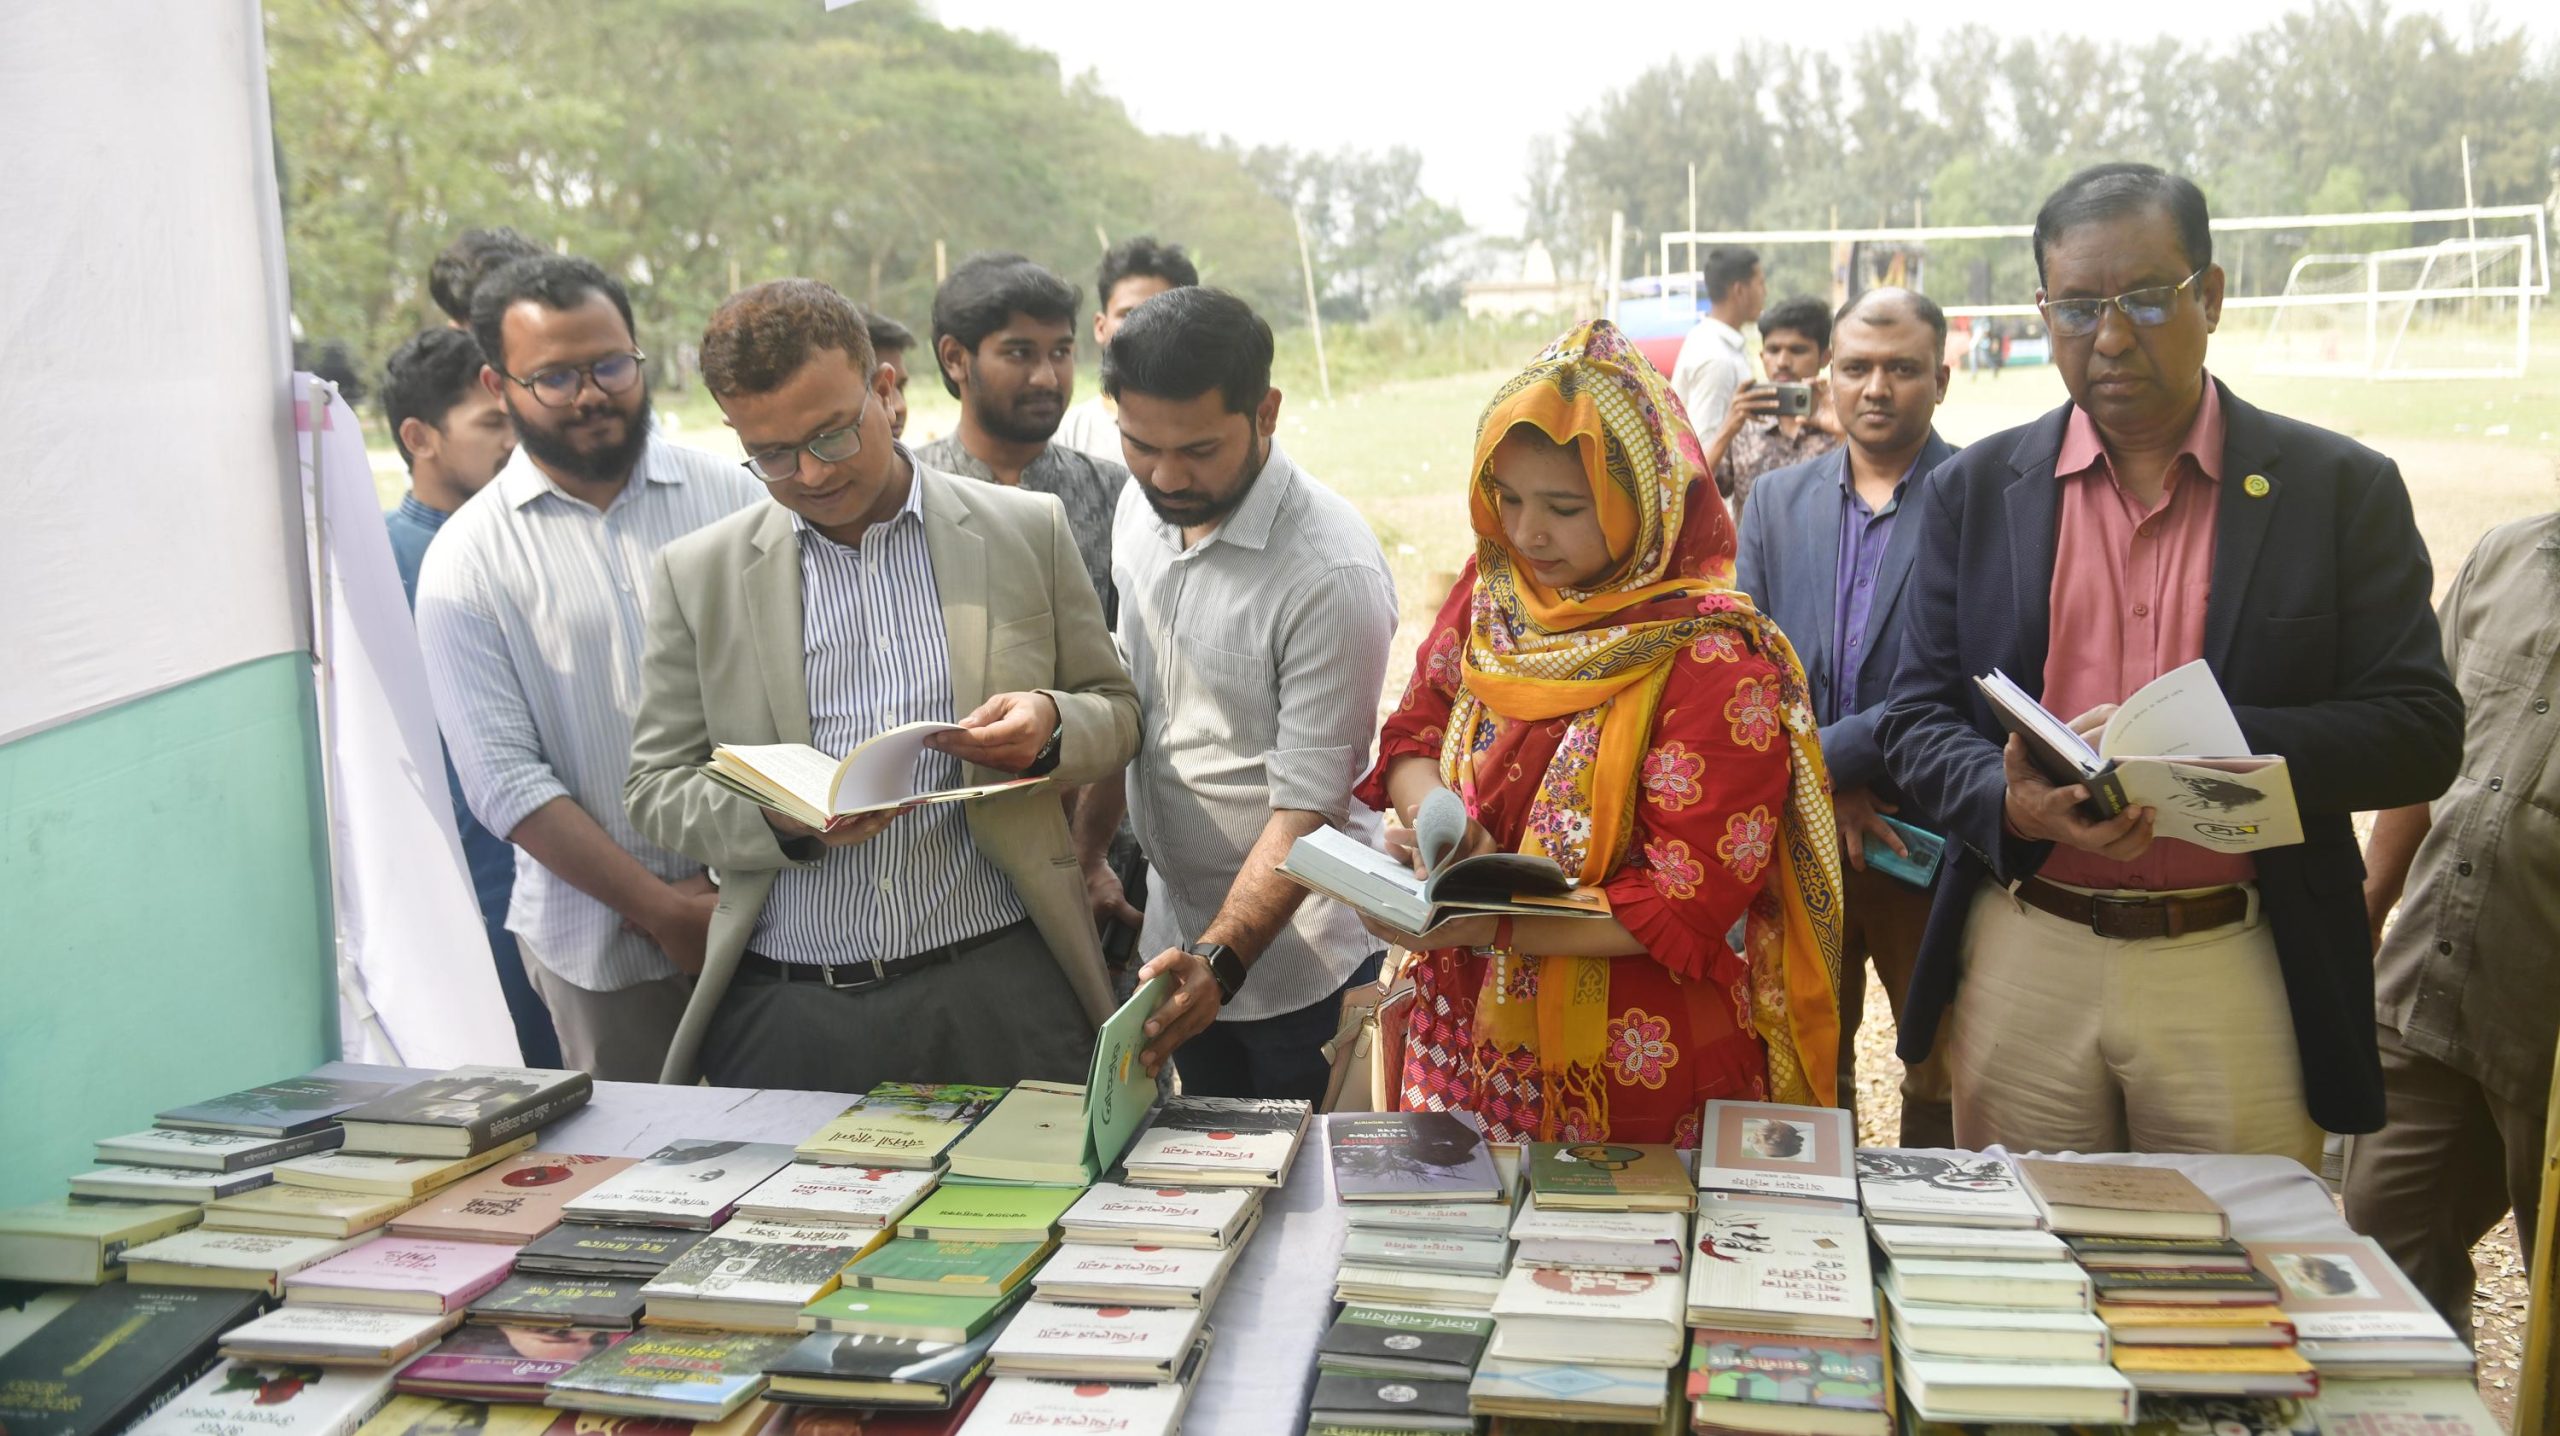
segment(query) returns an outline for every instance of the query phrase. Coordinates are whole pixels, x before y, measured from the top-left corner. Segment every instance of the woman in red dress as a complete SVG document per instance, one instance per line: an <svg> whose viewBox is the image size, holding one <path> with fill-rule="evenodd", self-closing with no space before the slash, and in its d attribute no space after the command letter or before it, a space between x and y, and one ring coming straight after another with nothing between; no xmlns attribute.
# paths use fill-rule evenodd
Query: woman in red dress
<svg viewBox="0 0 2560 1436"><path fill-rule="evenodd" d="M1457 791L1470 814L1469 849L1539 852L1608 897L1613 916L1454 920L1425 935L1376 931L1421 954L1400 1097L1407 1108L1475 1110L1495 1140L1695 1142L1703 1102L1720 1097L1830 1105L1835 1098L1840 892L1835 826L1801 670L1784 636L1731 587L1735 531L1685 418L1659 374L1610 324L1593 322L1559 339L1496 395L1479 427L1469 498L1478 553L1442 607L1361 793L1372 808L1393 805L1406 824L1433 789ZM1745 918L1745 955L1727 940Z"/></svg>

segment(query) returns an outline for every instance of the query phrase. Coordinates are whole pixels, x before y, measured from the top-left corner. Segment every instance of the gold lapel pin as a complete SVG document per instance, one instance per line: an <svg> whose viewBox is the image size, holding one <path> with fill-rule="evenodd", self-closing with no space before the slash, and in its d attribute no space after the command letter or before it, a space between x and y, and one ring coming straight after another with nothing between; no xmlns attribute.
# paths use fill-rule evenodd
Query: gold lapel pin
<svg viewBox="0 0 2560 1436"><path fill-rule="evenodd" d="M2246 477L2243 484L2244 493L2254 498L2265 498L2271 491L2270 481L2262 474L2251 474Z"/></svg>

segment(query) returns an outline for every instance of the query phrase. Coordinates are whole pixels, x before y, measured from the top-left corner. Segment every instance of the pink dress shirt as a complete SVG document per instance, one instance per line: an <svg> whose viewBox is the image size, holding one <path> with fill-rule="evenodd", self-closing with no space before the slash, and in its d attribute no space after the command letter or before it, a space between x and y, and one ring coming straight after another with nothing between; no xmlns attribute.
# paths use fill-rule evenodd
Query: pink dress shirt
<svg viewBox="0 0 2560 1436"><path fill-rule="evenodd" d="M2100 704L2121 702L2145 683L2201 656L2216 537L2216 515L2225 433L2218 390L2208 374L2199 411L2170 469L2161 502L2147 510L2117 482L2112 463L2086 410L2074 408L2056 461L2057 483L2061 486L2058 537L2050 599L2051 617L2043 706L2067 721ZM2219 886L2252 880L2255 866L2245 855L2218 854L2175 839L2161 839L2133 863L2121 863L2068 847L2057 847L2039 871L2046 880L2084 888L2158 891Z"/></svg>

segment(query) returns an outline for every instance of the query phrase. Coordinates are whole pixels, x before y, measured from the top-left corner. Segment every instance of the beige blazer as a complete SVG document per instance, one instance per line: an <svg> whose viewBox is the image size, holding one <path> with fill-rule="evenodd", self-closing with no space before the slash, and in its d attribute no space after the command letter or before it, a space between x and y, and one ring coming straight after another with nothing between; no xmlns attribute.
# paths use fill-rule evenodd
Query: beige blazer
<svg viewBox="0 0 2560 1436"><path fill-rule="evenodd" d="M711 866L723 881L702 972L665 1063L662 1081L692 1083L707 1025L729 984L778 871L790 863L814 863L823 850L807 839L787 851L757 805L702 776L715 744L810 743L812 735L804 661L799 541L787 510L768 502L725 518L663 548L656 559L626 807L643 837ZM1052 783L967 804L968 829L977 848L1006 876L1095 1024L1111 1012L1111 989L1061 801L1066 788L1113 776L1135 755L1139 741L1139 706L1058 501L1050 496L973 482L917 464L914 473L948 641L953 711L964 715L996 692L1049 692L1064 723L1062 754ZM972 769L965 781L985 782L1008 776Z"/></svg>

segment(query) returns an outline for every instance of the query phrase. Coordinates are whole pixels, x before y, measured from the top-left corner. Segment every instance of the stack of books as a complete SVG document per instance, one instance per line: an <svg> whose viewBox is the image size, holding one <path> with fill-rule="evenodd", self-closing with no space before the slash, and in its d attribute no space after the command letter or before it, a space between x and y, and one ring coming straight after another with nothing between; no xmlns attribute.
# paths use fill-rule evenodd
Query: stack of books
<svg viewBox="0 0 2560 1436"><path fill-rule="evenodd" d="M1334 1117L1328 1127L1329 1168L1336 1200L1345 1207L1349 1230L1336 1276L1336 1301L1479 1313L1489 1312L1507 1267L1504 1205L1505 1188L1477 1117L1466 1112L1411 1112Z"/></svg>
<svg viewBox="0 0 2560 1436"><path fill-rule="evenodd" d="M1132 1183L1175 1185L1214 1185L1275 1188L1284 1183L1312 1114L1311 1103L1296 1100L1219 1098L1186 1095L1169 1098L1129 1148L1123 1166Z"/></svg>
<svg viewBox="0 0 2560 1436"><path fill-rule="evenodd" d="M1676 1236L1698 1202L1685 1160L1671 1147L1616 1143L1534 1143L1523 1148L1523 1201L1511 1232L1522 1240L1491 1309L1498 1328L1468 1388L1470 1412L1483 1416L1649 1423L1662 1420L1671 1407L1670 1387L1684 1348L1682 1265ZM1675 1243L1668 1266L1658 1240L1667 1221Z"/></svg>
<svg viewBox="0 0 2560 1436"><path fill-rule="evenodd" d="M673 1229L706 1232L727 1221L738 1201L793 1161L793 1149L784 1145L704 1138L675 1141L562 1204L564 1222Z"/></svg>
<svg viewBox="0 0 2560 1436"><path fill-rule="evenodd" d="M1692 1330L1686 1390L1692 1420L1699 1431L1800 1432L1839 1436L1888 1436L1892 1429L1886 1357L1853 1160L1853 1135L1845 1111L1759 1103L1710 1102L1702 1120L1697 1161L1701 1198L1690 1245L1685 1318Z"/></svg>
<svg viewBox="0 0 2560 1436"><path fill-rule="evenodd" d="M2283 1317L2298 1335L2298 1353L2315 1368L2324 1384L2364 1379L2471 1378L2474 1356L2376 1243L2360 1236L2328 1241L2245 1242L2253 1267L2275 1286Z"/></svg>
<svg viewBox="0 0 2560 1436"><path fill-rule="evenodd" d="M1496 1324L1491 1316L1451 1311L1426 1311L1357 1303L1344 1307L1318 1343L1317 1382L1309 1417L1314 1436L1375 1430L1472 1431L1474 1424L1468 1393Z"/></svg>
<svg viewBox="0 0 2560 1436"><path fill-rule="evenodd" d="M850 1264L888 1241L886 1231L825 1224L799 1224L740 1217L724 1223L641 1287L645 1324L698 1330L797 1333L802 1309L837 1290Z"/></svg>

